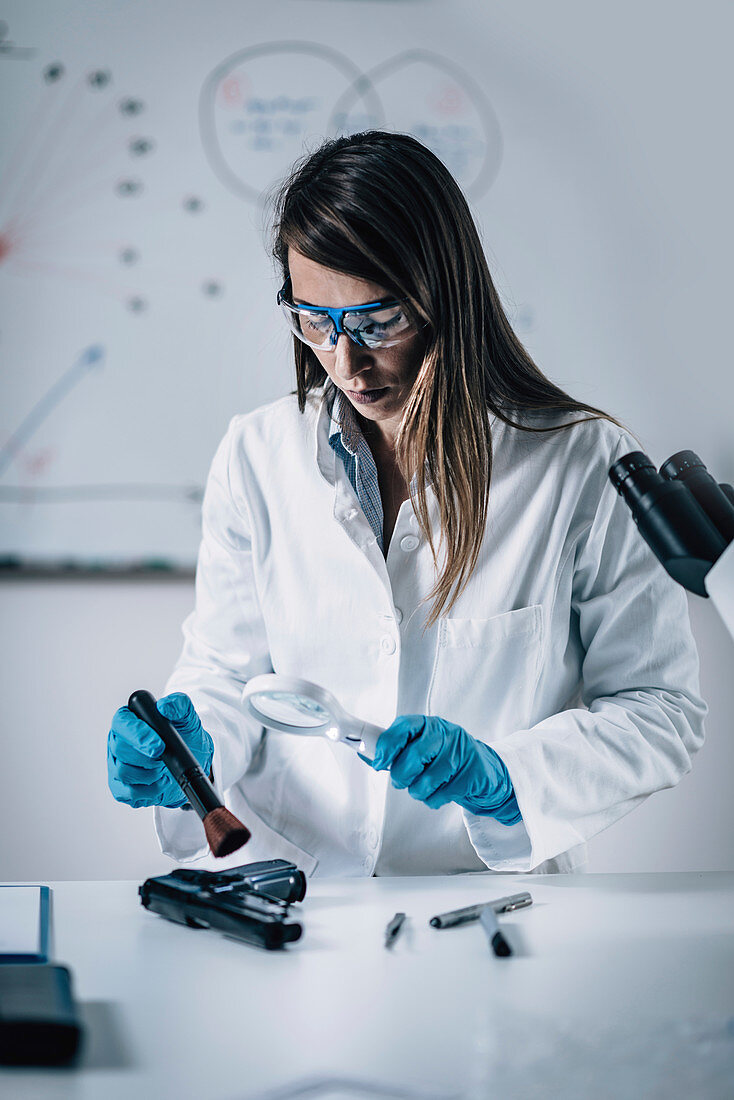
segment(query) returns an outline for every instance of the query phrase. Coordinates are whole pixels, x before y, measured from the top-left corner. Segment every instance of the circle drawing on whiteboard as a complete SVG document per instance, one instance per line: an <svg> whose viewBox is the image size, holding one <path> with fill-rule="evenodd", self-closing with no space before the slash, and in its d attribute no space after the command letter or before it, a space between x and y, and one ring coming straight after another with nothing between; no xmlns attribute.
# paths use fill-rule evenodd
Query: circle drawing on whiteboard
<svg viewBox="0 0 734 1100"><path fill-rule="evenodd" d="M422 50L409 50L367 71L366 77L379 96L388 122L387 129L413 135L434 152L454 176L470 198L476 198L487 192L497 176L502 158L502 138L498 118L483 91L466 72L452 62L434 53ZM365 128L357 88L349 88L335 105L329 126L331 133L352 133Z"/></svg>
<svg viewBox="0 0 734 1100"><path fill-rule="evenodd" d="M233 193L260 205L268 191L309 147L324 138L376 128L413 134L437 154L472 199L486 192L497 177L502 155L502 139L498 119L485 93L467 73L448 59L424 50L406 51L365 72L336 50L313 43L271 42L237 52L216 67L204 83L200 100L200 123L203 146L216 175Z"/></svg>
<svg viewBox="0 0 734 1100"><path fill-rule="evenodd" d="M200 98L200 126L204 149L217 176L231 191L255 203L260 203L264 193L304 151L304 143L309 139L327 137L333 106L348 88L352 90L368 127L376 127L385 123L381 105L369 81L353 62L337 50L319 44L284 41L264 44L237 52L220 64L205 81Z"/></svg>

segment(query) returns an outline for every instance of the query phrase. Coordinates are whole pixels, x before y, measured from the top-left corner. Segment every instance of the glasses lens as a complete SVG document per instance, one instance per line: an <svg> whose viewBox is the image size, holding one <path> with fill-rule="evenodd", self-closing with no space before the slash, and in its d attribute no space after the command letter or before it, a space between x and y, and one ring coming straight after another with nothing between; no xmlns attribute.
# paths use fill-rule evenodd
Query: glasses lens
<svg viewBox="0 0 734 1100"><path fill-rule="evenodd" d="M379 310L365 313L345 313L343 323L345 331L365 345L372 348L386 347L399 342L407 337L413 330L412 323L401 306L397 305Z"/></svg>
<svg viewBox="0 0 734 1100"><path fill-rule="evenodd" d="M315 311L297 310L290 308L287 303L281 301L281 307L291 329L301 340L313 347L331 346L330 339L334 326L330 317L326 314Z"/></svg>

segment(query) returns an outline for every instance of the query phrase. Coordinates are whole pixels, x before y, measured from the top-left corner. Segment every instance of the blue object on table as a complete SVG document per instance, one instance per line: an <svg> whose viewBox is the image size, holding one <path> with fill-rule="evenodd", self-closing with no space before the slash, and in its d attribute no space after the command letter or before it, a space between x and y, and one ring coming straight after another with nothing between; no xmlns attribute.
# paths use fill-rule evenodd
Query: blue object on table
<svg viewBox="0 0 734 1100"><path fill-rule="evenodd" d="M0 885L0 963L44 963L48 961L50 912L50 888L42 885Z"/></svg>

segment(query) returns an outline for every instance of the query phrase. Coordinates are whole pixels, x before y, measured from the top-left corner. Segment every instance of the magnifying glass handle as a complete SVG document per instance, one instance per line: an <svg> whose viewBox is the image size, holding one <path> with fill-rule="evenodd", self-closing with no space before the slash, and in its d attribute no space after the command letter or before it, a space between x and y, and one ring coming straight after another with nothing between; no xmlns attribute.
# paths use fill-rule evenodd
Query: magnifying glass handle
<svg viewBox="0 0 734 1100"><path fill-rule="evenodd" d="M382 727L366 722L362 724L361 735L361 740L357 751L371 762L374 758L378 738L384 731Z"/></svg>

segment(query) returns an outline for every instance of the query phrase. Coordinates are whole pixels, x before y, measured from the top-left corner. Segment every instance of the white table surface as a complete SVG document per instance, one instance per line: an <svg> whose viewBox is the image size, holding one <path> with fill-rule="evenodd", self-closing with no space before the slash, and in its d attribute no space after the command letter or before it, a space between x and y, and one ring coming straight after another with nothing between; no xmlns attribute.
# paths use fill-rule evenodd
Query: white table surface
<svg viewBox="0 0 734 1100"><path fill-rule="evenodd" d="M0 1069L0 1097L19 1098L238 1100L301 1098L359 1100L368 1097L543 1098L734 1097L734 874L663 873L618 875L466 876L444 878L313 880L300 910L305 937L281 952L267 952L203 931L178 926L142 909L132 882L53 883L54 960L70 965L89 1032L79 1066L64 1070ZM432 914L526 889L533 893L533 906L500 919L516 955L495 958L478 923L439 931L427 924ZM390 952L383 947L385 925L398 909L408 912L409 923Z"/></svg>

